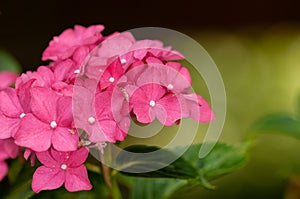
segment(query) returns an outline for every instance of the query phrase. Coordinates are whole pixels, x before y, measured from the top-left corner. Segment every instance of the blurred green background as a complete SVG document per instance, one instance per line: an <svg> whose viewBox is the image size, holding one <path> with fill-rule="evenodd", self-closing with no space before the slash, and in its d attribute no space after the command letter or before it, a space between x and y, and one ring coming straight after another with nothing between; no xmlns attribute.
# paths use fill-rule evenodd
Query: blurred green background
<svg viewBox="0 0 300 199"><path fill-rule="evenodd" d="M188 35L197 40L209 53L216 63L222 75L227 93L227 117L221 137L219 141L227 143L237 143L253 137L255 133L250 127L261 117L270 114L279 112L296 113L297 105L297 98L300 93L300 29L286 25L278 25L266 29L262 32L257 33L257 28L242 28L233 33L226 31L189 31ZM261 199L270 198L274 199L284 198L290 177L300 173L300 145L299 140L280 134L262 134L255 139L255 144L250 150L248 164L243 168L214 182L217 187L216 191L208 191L199 186L184 191L175 198L189 197L194 198L226 198L239 199L254 198ZM140 139L128 138L127 143L143 143L164 145L169 142L175 132L176 134L177 127L166 128L159 134L149 139ZM203 81L199 74L193 73L193 88L208 100L209 94ZM208 125L200 125L195 142L202 142Z"/></svg>
<svg viewBox="0 0 300 199"><path fill-rule="evenodd" d="M10 1L2 1L0 7L0 48L5 49L18 59L24 70L34 69L41 64L40 58L43 50L54 35L58 35L63 30L76 24L87 25L101 23L107 26L106 34L116 31L120 31L143 26L159 26L178 30L197 40L207 51L216 63L222 75L227 93L228 108L226 121L220 141L228 143L236 143L241 142L256 132L250 130L251 125L262 116L276 112L286 112L295 113L297 106L297 97L300 93L300 28L299 1L253 1L249 2L239 1L185 1L165 1L159 2L115 0L111 1L47 1L43 2L35 1L28 2ZM199 186L188 189L177 195L177 198L230 199L275 199L284 198L289 179L293 175L300 173L300 141L293 138L278 134L264 134L258 137L250 151L248 164L240 170L213 182L218 188L214 191L208 191ZM150 139L137 141L162 145L170 139L170 133L174 132L177 127L164 128L164 132ZM208 100L209 95L201 77L193 73L193 87ZM202 125L195 142L201 142L207 125ZM137 140L129 137L129 143Z"/></svg>

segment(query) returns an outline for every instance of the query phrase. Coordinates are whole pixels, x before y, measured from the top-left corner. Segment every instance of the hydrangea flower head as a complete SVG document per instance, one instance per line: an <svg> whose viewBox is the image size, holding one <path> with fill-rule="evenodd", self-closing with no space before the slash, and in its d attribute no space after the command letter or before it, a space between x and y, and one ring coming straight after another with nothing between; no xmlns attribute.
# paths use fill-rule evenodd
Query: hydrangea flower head
<svg viewBox="0 0 300 199"><path fill-rule="evenodd" d="M43 166L38 167L33 176L32 187L33 191L37 193L43 190L54 190L64 185L69 192L92 189L84 163L88 156L88 147L94 147L99 149L101 153L105 153L104 147L107 142L114 143L125 140L130 128L130 117L134 118L141 123L148 124L157 119L161 123L167 127L178 123L183 118L191 118L198 122L205 123L214 120L214 115L208 103L199 95L191 91L192 83L191 76L187 68L182 65L179 60L184 59L184 56L168 47L158 40L136 40L130 32L118 33L103 37L101 33L104 28L101 24L87 27L77 25L72 29L67 29L53 39L43 53L42 60L51 60L48 65L39 66L37 70L24 73L17 78L15 74L6 72L0 74L0 181L7 174L5 159L15 157L19 151L19 147L25 148L24 156L26 160L31 156L31 164L34 165L35 156ZM8 87L15 81L15 88Z"/></svg>

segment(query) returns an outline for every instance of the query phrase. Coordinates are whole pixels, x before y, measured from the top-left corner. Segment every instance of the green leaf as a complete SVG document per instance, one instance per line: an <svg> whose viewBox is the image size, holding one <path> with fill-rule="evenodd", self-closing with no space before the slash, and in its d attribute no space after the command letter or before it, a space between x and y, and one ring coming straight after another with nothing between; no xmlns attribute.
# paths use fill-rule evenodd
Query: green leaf
<svg viewBox="0 0 300 199"><path fill-rule="evenodd" d="M21 67L17 60L11 55L7 52L1 49L0 50L0 71L13 71L18 73L21 72Z"/></svg>
<svg viewBox="0 0 300 199"><path fill-rule="evenodd" d="M198 158L199 151L202 145L193 145L184 153L183 158L190 163L193 167L197 169L199 176L201 176L201 181L204 185L208 180L212 180L234 171L244 165L247 159L247 150L251 143L244 143L235 145L231 145L219 143L218 142L213 149L206 157L202 159Z"/></svg>
<svg viewBox="0 0 300 199"><path fill-rule="evenodd" d="M134 180L132 192L130 198L131 199L142 199L140 198L147 199L167 199L171 197L174 193L177 190L187 185L189 183L188 182L184 180L164 179L157 179L141 178L137 178Z"/></svg>
<svg viewBox="0 0 300 199"><path fill-rule="evenodd" d="M215 188L207 181L212 180L234 171L244 165L246 161L246 153L249 143L234 145L218 144L213 149L205 158L201 159L198 158L198 154L201 147L201 144L191 146L184 154L184 155L165 167L158 170L144 173L136 173L122 172L122 174L140 177L157 178L168 178L183 179L191 185L194 184L200 184L206 188L211 189ZM127 167L136 171L142 171L151 168L156 165L164 165L166 159L174 157L175 153L163 149L155 156L148 159L140 159L139 153L148 153L159 149L158 147L148 146L139 146L131 146L125 149L126 151L136 152L128 157L128 154L121 152L117 160L121 168L125 168Z"/></svg>
<svg viewBox="0 0 300 199"><path fill-rule="evenodd" d="M288 114L280 113L282 114L275 114L267 116L261 119L253 125L253 129L259 131L261 131L271 133L280 133L294 137L298 139L300 139L300 121L294 118Z"/></svg>
<svg viewBox="0 0 300 199"><path fill-rule="evenodd" d="M17 198L28 199L34 196L35 193L32 191L31 186L31 180L30 180L28 181L27 181L19 185L4 198L9 199L15 199Z"/></svg>
<svg viewBox="0 0 300 199"><path fill-rule="evenodd" d="M133 145L124 149L125 151L134 152L129 155L125 152L120 153L117 159L117 164L120 170L127 175L130 175L144 177L152 177L152 178L156 177L187 179L193 178L197 175L197 171L188 163L182 158L177 158L175 154L171 152L166 150L160 149L158 147L152 146ZM146 158L140 158L145 154L150 153L159 150L161 151L153 155L147 155ZM168 164L169 160L173 159L178 159L171 164ZM151 171L156 168L162 168L157 170ZM135 171L133 172L129 172L127 171Z"/></svg>

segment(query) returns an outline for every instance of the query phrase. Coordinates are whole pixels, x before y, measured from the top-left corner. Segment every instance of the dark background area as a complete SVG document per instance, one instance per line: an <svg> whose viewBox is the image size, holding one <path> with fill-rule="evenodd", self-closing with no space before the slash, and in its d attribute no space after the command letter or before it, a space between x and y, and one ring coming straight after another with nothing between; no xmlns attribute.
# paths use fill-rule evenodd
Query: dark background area
<svg viewBox="0 0 300 199"><path fill-rule="evenodd" d="M149 26L156 26L175 29L183 32L189 29L197 30L218 29L233 31L241 27L250 26L267 26L280 23L290 23L294 24L300 22L300 16L299 11L300 5L300 1L296 0L283 1L261 0L244 1L234 0L219 1L215 0L200 1L194 0L174 1L116 0L109 0L103 1L99 0L63 1L30 1L2 0L0 4L0 48L4 48L14 55L25 69L34 69L38 65L43 63L40 60L42 52L46 47L53 36L60 34L63 30L76 24L86 25L99 24L103 24L107 27L103 34L111 33L115 31L123 31L133 28Z"/></svg>

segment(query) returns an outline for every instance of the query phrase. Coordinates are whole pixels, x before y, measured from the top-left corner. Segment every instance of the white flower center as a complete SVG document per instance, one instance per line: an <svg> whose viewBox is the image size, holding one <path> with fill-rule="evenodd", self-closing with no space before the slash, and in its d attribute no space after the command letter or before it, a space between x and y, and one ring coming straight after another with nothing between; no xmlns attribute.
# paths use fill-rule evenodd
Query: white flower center
<svg viewBox="0 0 300 199"><path fill-rule="evenodd" d="M62 164L61 167L62 170L66 170L67 169L67 165L66 164Z"/></svg>
<svg viewBox="0 0 300 199"><path fill-rule="evenodd" d="M91 116L91 117L88 118L88 122L91 124L94 124L96 120L95 118Z"/></svg>
<svg viewBox="0 0 300 199"><path fill-rule="evenodd" d="M175 87L171 84L168 84L167 88L170 90L171 90Z"/></svg>
<svg viewBox="0 0 300 199"><path fill-rule="evenodd" d="M79 74L80 72L80 70L78 69L74 71L75 74Z"/></svg>
<svg viewBox="0 0 300 199"><path fill-rule="evenodd" d="M121 59L121 64L126 64L127 62L127 60L125 59Z"/></svg>
<svg viewBox="0 0 300 199"><path fill-rule="evenodd" d="M154 107L156 103L154 100L151 100L149 104L150 104L151 107Z"/></svg>
<svg viewBox="0 0 300 199"><path fill-rule="evenodd" d="M57 126L57 125L56 121L52 121L50 124L51 128L55 129Z"/></svg>
<svg viewBox="0 0 300 199"><path fill-rule="evenodd" d="M113 83L115 81L114 77L110 77L109 80L109 82Z"/></svg>
<svg viewBox="0 0 300 199"><path fill-rule="evenodd" d="M25 113L21 113L19 117L21 118L21 119L25 117L27 115Z"/></svg>

